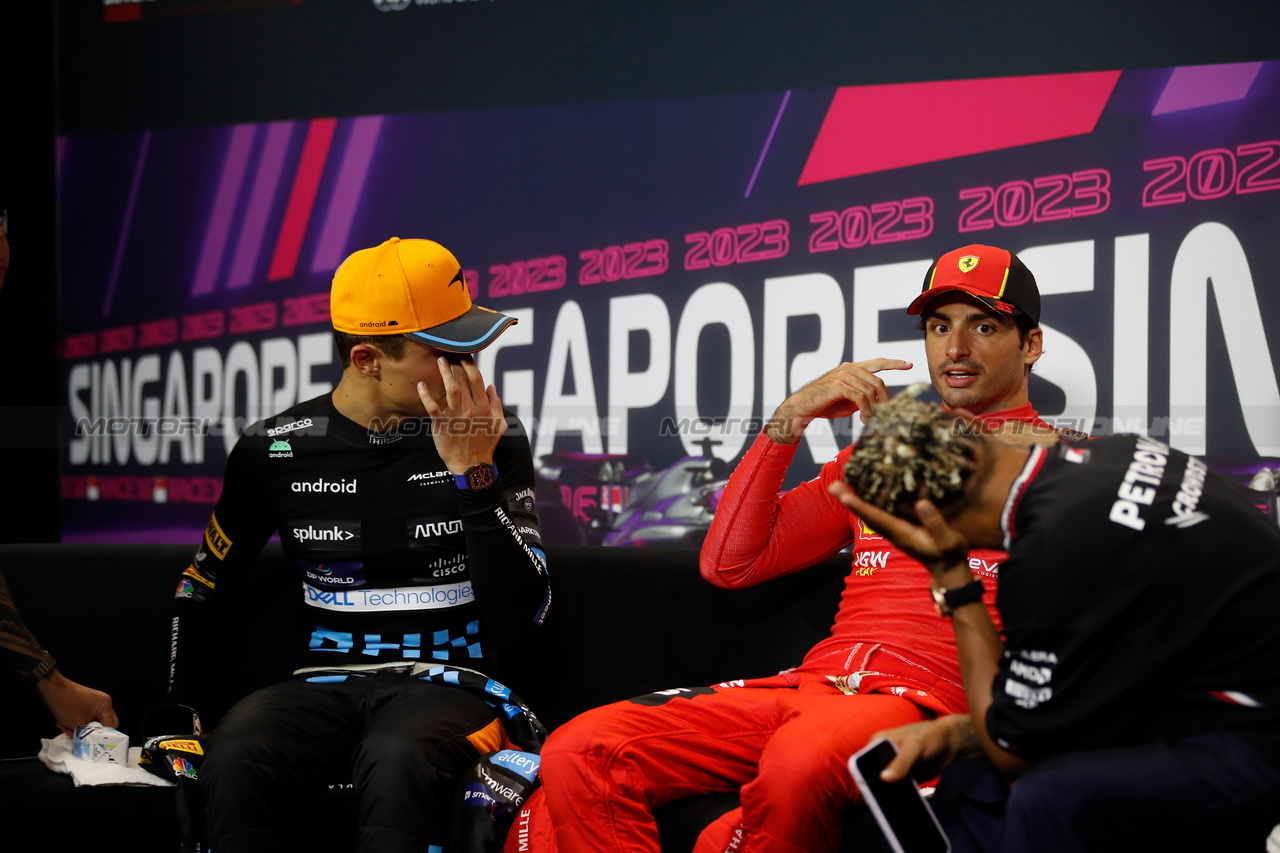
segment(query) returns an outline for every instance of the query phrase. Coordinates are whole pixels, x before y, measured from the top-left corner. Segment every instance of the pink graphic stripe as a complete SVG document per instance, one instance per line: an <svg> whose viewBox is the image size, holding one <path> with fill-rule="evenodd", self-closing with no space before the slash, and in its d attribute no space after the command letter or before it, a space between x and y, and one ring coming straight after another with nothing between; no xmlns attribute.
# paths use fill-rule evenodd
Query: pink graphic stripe
<svg viewBox="0 0 1280 853"><path fill-rule="evenodd" d="M108 282L102 311L103 317L109 317L114 295L114 291L122 265L122 261L148 151L151 133L148 129L143 134L132 183L123 219L117 248Z"/></svg>
<svg viewBox="0 0 1280 853"><path fill-rule="evenodd" d="M1262 62L1179 67L1175 68L1152 113L1158 115L1211 105L1240 100L1244 98L1262 66Z"/></svg>
<svg viewBox="0 0 1280 853"><path fill-rule="evenodd" d="M245 211L227 284L230 289L246 287L252 280L266 232L267 224L279 187L284 161L293 132L293 122L277 122L268 125L266 137L255 174L248 204Z"/></svg>
<svg viewBox="0 0 1280 853"><path fill-rule="evenodd" d="M366 181L383 122L383 116L358 117L353 122L336 183L310 269L312 273L335 270L347 254L346 249L355 215Z"/></svg>
<svg viewBox="0 0 1280 853"><path fill-rule="evenodd" d="M804 185L970 155L1092 132L1120 75L1119 71L1099 72L841 88L837 90L798 182Z"/></svg>
<svg viewBox="0 0 1280 853"><path fill-rule="evenodd" d="M213 291L221 264L256 130L256 125L244 124L233 128L214 203L191 290L191 295L204 295Z"/></svg>
<svg viewBox="0 0 1280 853"><path fill-rule="evenodd" d="M268 272L268 280L273 281L294 276L303 240L311 215L337 122L335 118L311 120L285 214Z"/></svg>
<svg viewBox="0 0 1280 853"><path fill-rule="evenodd" d="M754 185L777 130L791 94L791 90L787 90L777 112L761 153L744 194L744 198L749 198Z"/></svg>

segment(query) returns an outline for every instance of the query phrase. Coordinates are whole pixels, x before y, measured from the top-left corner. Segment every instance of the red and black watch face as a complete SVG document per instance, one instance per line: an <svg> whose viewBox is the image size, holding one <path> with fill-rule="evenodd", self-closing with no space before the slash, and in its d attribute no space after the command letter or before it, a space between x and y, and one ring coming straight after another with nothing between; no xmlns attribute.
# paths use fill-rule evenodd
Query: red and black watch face
<svg viewBox="0 0 1280 853"><path fill-rule="evenodd" d="M496 482L496 472L494 466L490 464L479 464L468 469L465 474L469 489L476 490L487 488Z"/></svg>

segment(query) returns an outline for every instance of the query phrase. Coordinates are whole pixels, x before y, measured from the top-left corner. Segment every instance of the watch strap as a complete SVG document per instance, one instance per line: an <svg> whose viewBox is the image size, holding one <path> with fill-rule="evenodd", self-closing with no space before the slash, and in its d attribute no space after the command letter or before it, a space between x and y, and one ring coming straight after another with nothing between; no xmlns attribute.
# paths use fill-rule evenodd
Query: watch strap
<svg viewBox="0 0 1280 853"><path fill-rule="evenodd" d="M964 605L981 601L986 589L980 578L975 578L971 582L955 589L949 590L939 587L932 587L931 591L939 614L944 617L950 617L954 609Z"/></svg>
<svg viewBox="0 0 1280 853"><path fill-rule="evenodd" d="M56 660L50 652L45 651L44 655L38 663L26 674L25 679L29 683L34 684L50 676L56 668L57 664Z"/></svg>
<svg viewBox="0 0 1280 853"><path fill-rule="evenodd" d="M498 478L498 473L495 463L480 463L469 468L462 474L454 474L454 480L458 489L475 491L484 489L495 484Z"/></svg>

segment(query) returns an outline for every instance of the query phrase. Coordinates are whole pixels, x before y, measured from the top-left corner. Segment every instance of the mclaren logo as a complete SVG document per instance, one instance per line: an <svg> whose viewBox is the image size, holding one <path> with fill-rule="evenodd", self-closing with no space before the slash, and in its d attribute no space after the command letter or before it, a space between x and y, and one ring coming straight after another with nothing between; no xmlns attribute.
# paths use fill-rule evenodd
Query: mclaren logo
<svg viewBox="0 0 1280 853"><path fill-rule="evenodd" d="M979 256L969 255L961 257L958 261L958 268L963 273L971 272L978 264L980 260Z"/></svg>

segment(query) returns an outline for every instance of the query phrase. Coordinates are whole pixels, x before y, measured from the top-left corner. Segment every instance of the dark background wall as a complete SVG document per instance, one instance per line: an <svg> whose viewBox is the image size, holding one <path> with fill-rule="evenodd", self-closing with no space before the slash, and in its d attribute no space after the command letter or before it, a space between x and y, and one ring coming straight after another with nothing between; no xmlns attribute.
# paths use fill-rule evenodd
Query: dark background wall
<svg viewBox="0 0 1280 853"><path fill-rule="evenodd" d="M0 536L6 541L51 541L57 538L57 457L49 407L57 406L56 370L57 248L54 173L57 134L343 116L781 90L796 88L1230 62L1277 58L1280 5L1273 2L1178 2L956 3L796 2L792 0L606 3L577 0L475 0L451 3L399 0L155 0L137 5L65 0L56 4L7 4L3 26L11 46L21 43L23 60L9 62L0 137L0 205L9 210L14 258L0 302L11 331L4 365L0 461L11 499Z"/></svg>

